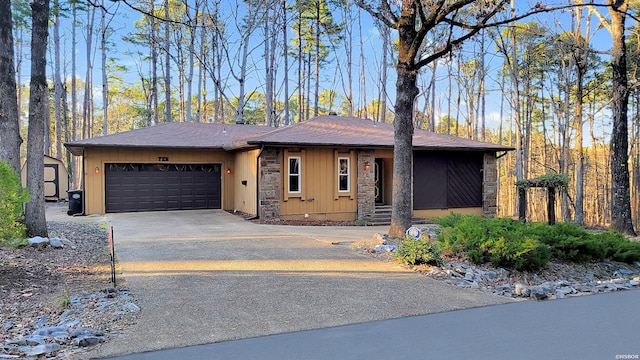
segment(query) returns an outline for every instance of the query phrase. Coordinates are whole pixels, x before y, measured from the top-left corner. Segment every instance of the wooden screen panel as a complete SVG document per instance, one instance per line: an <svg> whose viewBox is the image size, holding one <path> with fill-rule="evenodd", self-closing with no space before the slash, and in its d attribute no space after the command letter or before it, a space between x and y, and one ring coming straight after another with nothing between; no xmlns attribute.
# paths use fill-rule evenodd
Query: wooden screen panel
<svg viewBox="0 0 640 360"><path fill-rule="evenodd" d="M460 153L451 155L448 162L448 182L447 203L449 208L474 207L482 207L482 187L483 175L482 171L483 161L483 153L472 153L458 154Z"/></svg>
<svg viewBox="0 0 640 360"><path fill-rule="evenodd" d="M414 163L413 208L417 210L443 208L447 208L447 188L448 190L447 177L448 173L447 168L447 159L441 156L431 156L421 152L420 156L414 156Z"/></svg>

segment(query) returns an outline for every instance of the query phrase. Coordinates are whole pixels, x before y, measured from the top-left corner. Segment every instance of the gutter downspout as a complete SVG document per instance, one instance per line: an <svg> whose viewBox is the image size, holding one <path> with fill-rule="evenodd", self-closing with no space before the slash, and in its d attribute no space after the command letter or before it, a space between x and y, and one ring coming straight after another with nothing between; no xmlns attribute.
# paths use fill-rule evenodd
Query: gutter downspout
<svg viewBox="0 0 640 360"><path fill-rule="evenodd" d="M86 207L85 206L86 197L85 194L85 180L86 175L85 168L86 162L85 153L85 149L83 146L82 153L82 169L81 184L80 184L82 191L81 190L82 206L82 211L80 215L84 216Z"/></svg>
<svg viewBox="0 0 640 360"><path fill-rule="evenodd" d="M260 158L264 150L264 143L261 147L260 151L256 159L256 210L256 214L255 216L248 219L249 220L255 220L260 218L259 212L260 202L260 196L259 191L260 187L259 183L260 175Z"/></svg>

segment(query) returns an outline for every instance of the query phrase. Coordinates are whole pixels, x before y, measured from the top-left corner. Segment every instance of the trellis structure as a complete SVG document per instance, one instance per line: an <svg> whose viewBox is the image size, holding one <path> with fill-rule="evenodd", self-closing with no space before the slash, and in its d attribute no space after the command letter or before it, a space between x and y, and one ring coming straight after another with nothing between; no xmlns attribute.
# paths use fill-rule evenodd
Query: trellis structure
<svg viewBox="0 0 640 360"><path fill-rule="evenodd" d="M524 220L526 219L526 211L527 207L526 192L530 187L547 188L547 197L548 201L547 205L548 223L550 225L554 225L556 221L555 210L556 189L562 190L566 191L568 184L568 178L561 174L553 173L549 173L533 179L527 180L521 180L515 183L518 189L519 203L519 219Z"/></svg>

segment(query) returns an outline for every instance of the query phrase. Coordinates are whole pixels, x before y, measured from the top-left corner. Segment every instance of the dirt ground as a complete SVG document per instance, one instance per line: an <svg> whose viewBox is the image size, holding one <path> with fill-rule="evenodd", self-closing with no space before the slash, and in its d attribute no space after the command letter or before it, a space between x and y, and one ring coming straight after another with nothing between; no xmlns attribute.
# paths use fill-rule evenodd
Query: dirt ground
<svg viewBox="0 0 640 360"><path fill-rule="evenodd" d="M15 249L11 248L0 248L0 341L17 339L32 332L40 327L56 325L63 311L70 307L70 297L99 291L111 287L111 266L106 227L98 224L49 221L48 225L50 238L57 237L69 240L72 244L68 244L62 249L49 246L26 246ZM84 311L80 326L109 331L125 328L126 324L113 323L113 319L102 316L100 312Z"/></svg>

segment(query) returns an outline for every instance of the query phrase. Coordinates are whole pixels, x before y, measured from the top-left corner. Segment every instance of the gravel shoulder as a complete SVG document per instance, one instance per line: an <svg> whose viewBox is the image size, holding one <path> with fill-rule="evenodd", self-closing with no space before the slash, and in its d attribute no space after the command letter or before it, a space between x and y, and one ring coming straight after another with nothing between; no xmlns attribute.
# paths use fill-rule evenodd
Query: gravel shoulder
<svg viewBox="0 0 640 360"><path fill-rule="evenodd" d="M60 238L68 240L63 248L55 248L49 245L27 246L16 249L0 248L0 355L9 358L26 356L24 351L31 351L38 345L51 345L42 356L60 359L83 358L83 354L91 344L75 345L70 333L77 329L91 329L103 334L103 342L137 321L137 314L124 308L125 304L136 301L128 291L125 282L114 289L110 281L110 258L105 224L97 221L76 221L53 217L57 220L48 221L49 238ZM35 338L31 335L39 330L64 324L68 336L55 339L51 337ZM56 210L65 206L50 204Z"/></svg>

